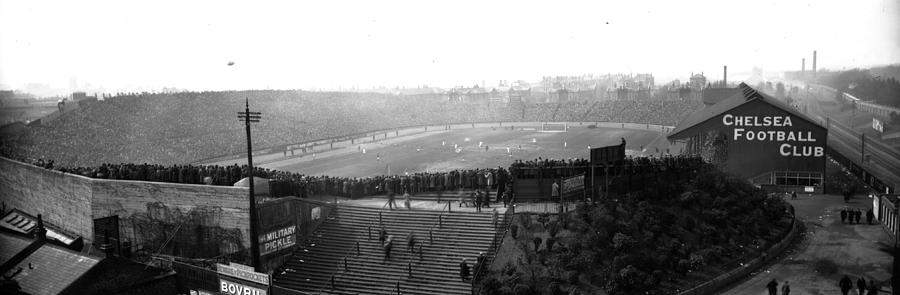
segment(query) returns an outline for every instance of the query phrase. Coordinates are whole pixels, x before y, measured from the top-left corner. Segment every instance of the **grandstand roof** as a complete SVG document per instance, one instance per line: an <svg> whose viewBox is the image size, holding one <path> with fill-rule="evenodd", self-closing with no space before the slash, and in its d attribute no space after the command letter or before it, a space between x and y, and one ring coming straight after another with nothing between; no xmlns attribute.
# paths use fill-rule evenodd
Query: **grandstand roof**
<svg viewBox="0 0 900 295"><path fill-rule="evenodd" d="M715 104L696 111L680 122L677 126L667 137L671 139L676 139L686 137L685 131L692 129L693 127L716 117L723 113L755 100L762 101L802 119L816 126L823 128L817 121L802 113L785 103L776 98L760 92L749 86L742 82L738 87L739 92Z"/></svg>

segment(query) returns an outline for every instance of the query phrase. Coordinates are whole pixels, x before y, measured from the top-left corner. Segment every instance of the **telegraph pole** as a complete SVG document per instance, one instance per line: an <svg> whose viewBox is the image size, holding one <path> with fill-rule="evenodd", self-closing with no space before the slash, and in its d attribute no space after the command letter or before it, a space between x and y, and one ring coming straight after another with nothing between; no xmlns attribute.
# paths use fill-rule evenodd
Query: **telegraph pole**
<svg viewBox="0 0 900 295"><path fill-rule="evenodd" d="M250 246L251 266L258 272L262 272L259 260L260 256L259 251L257 220L258 220L254 190L253 168L252 157L251 132L250 122L258 123L261 117L261 112L249 112L249 99L245 99L245 112L238 112L238 118L244 120L246 127L247 148L249 191L249 200L250 204L249 208L250 222Z"/></svg>

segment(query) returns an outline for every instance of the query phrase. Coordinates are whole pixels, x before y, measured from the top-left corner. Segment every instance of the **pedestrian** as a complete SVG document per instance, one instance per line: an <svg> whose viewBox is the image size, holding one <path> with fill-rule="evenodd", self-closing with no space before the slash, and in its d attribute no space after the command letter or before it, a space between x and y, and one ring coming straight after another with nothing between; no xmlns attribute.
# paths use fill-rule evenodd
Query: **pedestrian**
<svg viewBox="0 0 900 295"><path fill-rule="evenodd" d="M871 225L874 218L874 214L872 209L868 209L866 213L866 218L869 225Z"/></svg>
<svg viewBox="0 0 900 295"><path fill-rule="evenodd" d="M789 282L787 281L785 281L781 289L783 295L789 295L791 290L790 289Z"/></svg>
<svg viewBox="0 0 900 295"><path fill-rule="evenodd" d="M395 200L395 196L393 192L389 192L388 195L388 200L386 205L388 205L389 206L392 211L396 205Z"/></svg>
<svg viewBox="0 0 900 295"><path fill-rule="evenodd" d="M860 221L862 213L860 209L856 208L855 209L855 223L858 224L860 223Z"/></svg>
<svg viewBox="0 0 900 295"><path fill-rule="evenodd" d="M411 197L409 193L407 191L404 195L404 204L407 210L411 210Z"/></svg>
<svg viewBox="0 0 900 295"><path fill-rule="evenodd" d="M551 186L551 201L560 201L559 198L560 197L559 190L559 186L556 181L554 181Z"/></svg>
<svg viewBox="0 0 900 295"><path fill-rule="evenodd" d="M497 208L493 208L491 214L492 212L492 225L495 227L499 226L498 225L498 212Z"/></svg>
<svg viewBox="0 0 900 295"><path fill-rule="evenodd" d="M381 244L385 244L384 243L386 240L388 235L386 230L383 227L379 232L379 240Z"/></svg>
<svg viewBox="0 0 900 295"><path fill-rule="evenodd" d="M480 190L475 190L477 191L473 192L474 204L476 208L476 212L481 212L482 204L482 199Z"/></svg>
<svg viewBox="0 0 900 295"><path fill-rule="evenodd" d="M794 200L798 199L797 198L797 194L796 191L792 191L791 195L791 199Z"/></svg>
<svg viewBox="0 0 900 295"><path fill-rule="evenodd" d="M778 287L777 289L778 285L777 280L773 279L766 285L768 292L768 294L771 295L777 295Z"/></svg>
<svg viewBox="0 0 900 295"><path fill-rule="evenodd" d="M868 284L868 291L867 295L877 295L880 288L880 287L874 280L870 280Z"/></svg>
<svg viewBox="0 0 900 295"><path fill-rule="evenodd" d="M859 277L856 284L859 291L859 294L865 294L865 292L867 288L866 281L861 277Z"/></svg>
<svg viewBox="0 0 900 295"><path fill-rule="evenodd" d="M848 295L849 292L852 288L852 282L850 278L845 274L841 280L839 282L839 286L843 295Z"/></svg>
<svg viewBox="0 0 900 295"><path fill-rule="evenodd" d="M414 249L416 242L416 238L414 232L410 232L407 237L407 240L408 252L413 253L415 253Z"/></svg>
<svg viewBox="0 0 900 295"><path fill-rule="evenodd" d="M460 191L459 196L459 202L458 207L461 207L464 203L468 209L468 204L466 196L466 193Z"/></svg>
<svg viewBox="0 0 900 295"><path fill-rule="evenodd" d="M463 282L464 282L468 279L469 273L469 268L468 266L465 258L463 258L459 265L460 265L460 276Z"/></svg>
<svg viewBox="0 0 900 295"><path fill-rule="evenodd" d="M389 235L384 245L384 260L386 261L390 259L390 256L392 248L393 236L391 235L390 237Z"/></svg>
<svg viewBox="0 0 900 295"><path fill-rule="evenodd" d="M841 219L842 223L846 223L846 221L848 213L846 209L847 208L842 208L841 211L840 216L841 214Z"/></svg>
<svg viewBox="0 0 900 295"><path fill-rule="evenodd" d="M509 191L504 191L502 195L503 204L505 209L509 204Z"/></svg>

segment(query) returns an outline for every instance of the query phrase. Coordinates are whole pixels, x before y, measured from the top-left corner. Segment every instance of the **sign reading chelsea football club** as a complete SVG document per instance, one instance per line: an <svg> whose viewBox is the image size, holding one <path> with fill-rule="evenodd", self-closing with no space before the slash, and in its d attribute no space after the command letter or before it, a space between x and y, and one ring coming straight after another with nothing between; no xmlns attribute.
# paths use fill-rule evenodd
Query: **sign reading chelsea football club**
<svg viewBox="0 0 900 295"><path fill-rule="evenodd" d="M730 114L726 114L722 117L722 121L725 126L734 126L732 140L737 141L762 141L783 142L778 149L779 153L783 156L790 157L824 157L824 147L816 144L818 141L813 135L811 131L777 130L778 129L791 129L778 127L793 127L791 116L737 116ZM748 130L748 127L768 127L769 130Z"/></svg>

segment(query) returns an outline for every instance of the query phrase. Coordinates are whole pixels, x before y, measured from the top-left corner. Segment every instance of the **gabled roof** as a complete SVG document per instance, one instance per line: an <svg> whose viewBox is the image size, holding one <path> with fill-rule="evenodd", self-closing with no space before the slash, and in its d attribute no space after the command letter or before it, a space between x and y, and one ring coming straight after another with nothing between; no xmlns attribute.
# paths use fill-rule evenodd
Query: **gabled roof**
<svg viewBox="0 0 900 295"><path fill-rule="evenodd" d="M666 137L670 139L676 139L686 137L683 133L693 127L747 103L756 100L762 101L791 114L791 116L798 117L818 127L825 128L815 120L804 114L785 103L773 97L758 91L742 82L738 87L739 92L713 105L708 106L693 113L679 123L675 129Z"/></svg>
<svg viewBox="0 0 900 295"><path fill-rule="evenodd" d="M11 258L3 257L3 265L4 275L17 282L22 291L28 294L58 294L98 265L102 258L83 255L77 252L54 245L19 237L3 231L0 235L0 245L14 246L9 254ZM28 243L27 247L22 247L22 243Z"/></svg>
<svg viewBox="0 0 900 295"><path fill-rule="evenodd" d="M75 252L49 245L45 245L30 255L13 270L23 269L13 279L17 281L24 292L31 294L58 294L98 264L101 259L82 255Z"/></svg>

